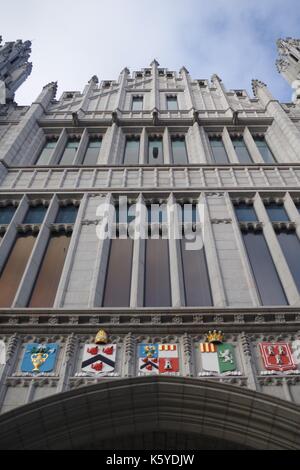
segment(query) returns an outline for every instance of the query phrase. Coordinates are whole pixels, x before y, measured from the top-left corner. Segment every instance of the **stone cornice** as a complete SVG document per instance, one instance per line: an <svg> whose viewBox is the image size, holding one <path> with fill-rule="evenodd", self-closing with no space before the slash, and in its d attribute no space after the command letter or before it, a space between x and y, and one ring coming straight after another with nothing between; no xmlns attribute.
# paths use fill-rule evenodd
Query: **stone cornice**
<svg viewBox="0 0 300 470"><path fill-rule="evenodd" d="M15 332L21 332L25 334L63 334L73 332L77 334L92 333L100 326L115 333L142 332L146 333L159 331L162 335L168 332L194 333L205 332L208 328L221 327L223 331L240 333L241 331L260 332L264 331L275 332L282 332L282 323L286 332L295 332L300 330L300 309L287 306L284 310L267 308L253 309L234 309L230 308L218 309L193 309L189 308L175 309L166 309L158 311L150 311L146 309L121 309L115 311L99 310L47 310L43 312L30 309L12 309L8 311L2 310L0 318L1 332L11 334Z"/></svg>

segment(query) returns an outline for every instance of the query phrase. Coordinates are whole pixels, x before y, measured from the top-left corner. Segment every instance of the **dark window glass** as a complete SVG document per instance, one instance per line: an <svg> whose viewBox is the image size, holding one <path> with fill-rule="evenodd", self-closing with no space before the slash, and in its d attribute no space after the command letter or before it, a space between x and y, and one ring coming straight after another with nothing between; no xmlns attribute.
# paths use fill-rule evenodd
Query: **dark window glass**
<svg viewBox="0 0 300 470"><path fill-rule="evenodd" d="M99 152L100 154L101 143L101 139L90 139L85 154L83 162L83 165L96 165L98 160Z"/></svg>
<svg viewBox="0 0 300 470"><path fill-rule="evenodd" d="M275 159L273 155L264 138L265 137L253 136L254 140L263 159L265 163L269 163L271 164L275 163Z"/></svg>
<svg viewBox="0 0 300 470"><path fill-rule="evenodd" d="M36 162L37 165L49 165L53 151L54 147L55 148L57 141L47 141L38 158Z"/></svg>
<svg viewBox="0 0 300 470"><path fill-rule="evenodd" d="M245 221L249 222L252 221L258 221L254 207L251 204L250 206L242 203L236 206L235 205L235 210L238 221L242 222Z"/></svg>
<svg viewBox="0 0 300 470"><path fill-rule="evenodd" d="M140 142L139 139L126 139L125 149L124 156L124 164L138 164L139 162L139 146Z"/></svg>
<svg viewBox="0 0 300 470"><path fill-rule="evenodd" d="M281 221L289 221L289 218L287 214L283 205L279 205L275 203L272 203L265 206L266 209L269 217L272 222Z"/></svg>
<svg viewBox="0 0 300 470"><path fill-rule="evenodd" d="M72 205L62 206L60 207L55 220L55 223L66 223L70 224L75 223L75 222L77 215L78 207L71 204Z"/></svg>
<svg viewBox="0 0 300 470"><path fill-rule="evenodd" d="M106 280L103 303L103 307L128 307L130 303L131 270L132 262L133 240L129 238L127 239L112 239L111 242L110 251L107 269Z"/></svg>
<svg viewBox="0 0 300 470"><path fill-rule="evenodd" d="M15 212L16 208L13 206L8 206L4 207L1 207L0 210L0 226L1 224L5 225L9 224Z"/></svg>
<svg viewBox="0 0 300 470"><path fill-rule="evenodd" d="M181 244L181 250L184 282L186 306L212 306L212 300L210 286L205 253L204 247L200 250L186 250L186 241L184 238L180 240Z"/></svg>
<svg viewBox="0 0 300 470"><path fill-rule="evenodd" d="M171 306L171 290L169 264L169 257L168 240L159 238L161 239L146 239L145 269L144 303L148 307L156 307Z"/></svg>
<svg viewBox="0 0 300 470"><path fill-rule="evenodd" d="M60 165L68 165L72 164L79 145L79 140L75 139L74 140L69 139L66 145L62 156L59 162Z"/></svg>
<svg viewBox="0 0 300 470"><path fill-rule="evenodd" d="M178 106L177 97L167 97L167 110L178 110Z"/></svg>
<svg viewBox="0 0 300 470"><path fill-rule="evenodd" d="M39 270L33 289L28 305L28 307L52 307L54 302L57 290L64 264L70 242L71 234L52 233L50 237L44 257L41 263Z"/></svg>
<svg viewBox="0 0 300 470"><path fill-rule="evenodd" d="M277 237L285 257L290 270L293 276L295 282L300 293L300 242L298 237L295 232L282 232L284 231L277 233Z"/></svg>
<svg viewBox="0 0 300 470"><path fill-rule="evenodd" d="M31 232L21 233L17 235L15 242L0 276L0 307L10 307L13 301L26 267L28 260L30 256L37 236Z"/></svg>
<svg viewBox="0 0 300 470"><path fill-rule="evenodd" d="M41 224L43 221L45 214L48 208L42 205L39 205L34 207L29 207L29 208L24 219L23 223L37 224Z"/></svg>
<svg viewBox="0 0 300 470"><path fill-rule="evenodd" d="M163 164L163 151L162 140L160 139L149 139L148 152L148 163L152 165L161 164Z"/></svg>
<svg viewBox="0 0 300 470"><path fill-rule="evenodd" d="M239 161L242 164L249 164L253 163L245 143L243 137L232 137L232 142Z"/></svg>
<svg viewBox="0 0 300 470"><path fill-rule="evenodd" d="M143 97L133 97L132 102L132 111L139 111L143 110Z"/></svg>
<svg viewBox="0 0 300 470"><path fill-rule="evenodd" d="M260 296L262 305L286 305L287 303L286 297L276 270L273 261L263 234L258 232L249 232L243 233L243 237L246 249Z"/></svg>
<svg viewBox="0 0 300 470"><path fill-rule="evenodd" d="M188 162L187 155L185 140L184 138L180 138L172 137L171 142L172 146L173 162L175 164L185 164Z"/></svg>
<svg viewBox="0 0 300 470"><path fill-rule="evenodd" d="M220 164L228 164L229 162L227 154L221 137L210 137L209 139L213 156L214 158L215 163Z"/></svg>

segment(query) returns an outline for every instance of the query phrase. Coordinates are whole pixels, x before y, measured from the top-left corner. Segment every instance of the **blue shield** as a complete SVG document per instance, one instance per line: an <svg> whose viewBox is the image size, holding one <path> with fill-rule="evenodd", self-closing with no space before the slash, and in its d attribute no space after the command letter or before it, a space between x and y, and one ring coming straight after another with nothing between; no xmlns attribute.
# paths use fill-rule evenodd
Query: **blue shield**
<svg viewBox="0 0 300 470"><path fill-rule="evenodd" d="M29 343L26 347L23 358L21 366L21 371L24 372L37 373L46 372L50 372L54 369L59 345L55 343L44 344L34 343Z"/></svg>
<svg viewBox="0 0 300 470"><path fill-rule="evenodd" d="M157 358L158 356L158 344L156 343L154 344L140 344L139 347L139 357L144 358L146 357L151 358Z"/></svg>

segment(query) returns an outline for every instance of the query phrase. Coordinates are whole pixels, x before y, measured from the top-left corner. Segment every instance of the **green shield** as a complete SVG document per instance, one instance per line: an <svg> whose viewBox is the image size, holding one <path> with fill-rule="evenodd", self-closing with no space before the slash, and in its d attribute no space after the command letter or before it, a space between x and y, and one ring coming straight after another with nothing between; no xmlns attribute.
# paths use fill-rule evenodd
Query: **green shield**
<svg viewBox="0 0 300 470"><path fill-rule="evenodd" d="M228 343L222 343L217 346L217 352L218 356L219 368L221 373L231 371L235 371L236 369L236 364L233 345Z"/></svg>

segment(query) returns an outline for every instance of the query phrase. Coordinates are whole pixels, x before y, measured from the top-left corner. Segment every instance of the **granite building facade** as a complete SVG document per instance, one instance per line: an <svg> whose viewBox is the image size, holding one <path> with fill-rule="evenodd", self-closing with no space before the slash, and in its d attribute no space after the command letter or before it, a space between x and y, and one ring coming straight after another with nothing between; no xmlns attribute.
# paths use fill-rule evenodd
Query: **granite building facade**
<svg viewBox="0 0 300 470"><path fill-rule="evenodd" d="M47 83L31 106L18 106L14 101L14 92L31 71L29 42L18 41L0 46L0 79L6 91L5 102L0 105L0 430L0 448L151 448L229 448L298 449L300 445L299 409L300 401L300 104L297 85L300 71L300 40L278 40L278 69L295 90L291 103L280 103L261 80L252 80L253 98L244 90L227 90L217 74L208 79L193 79L184 66L177 72L162 68L155 59L150 66L131 73L125 67L117 80L90 79L83 91L66 91L56 99L57 83ZM171 226L181 234L201 232L204 244L197 250L187 249L185 239L170 237ZM140 237L134 224L130 238L127 228L144 213L147 237ZM97 230L105 218L114 229L116 237L100 238Z"/></svg>

